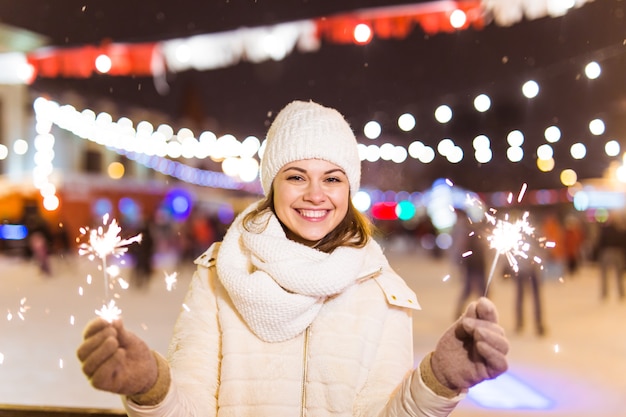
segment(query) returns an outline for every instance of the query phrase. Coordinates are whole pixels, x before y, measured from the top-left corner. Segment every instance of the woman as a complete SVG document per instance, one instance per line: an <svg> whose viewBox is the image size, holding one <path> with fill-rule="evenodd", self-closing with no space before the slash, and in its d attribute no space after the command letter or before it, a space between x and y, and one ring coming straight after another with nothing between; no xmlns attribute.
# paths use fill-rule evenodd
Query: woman
<svg viewBox="0 0 626 417"><path fill-rule="evenodd" d="M195 261L198 265L171 341L167 360L151 350L138 337L125 329L119 319L110 324L98 318L85 328L84 341L76 352L93 387L121 394L129 416L405 416L448 416L470 386L506 371L508 343L497 321L495 306L485 297L471 304L461 318L445 332L432 353L414 370L412 342L412 310L420 308L414 294L392 268L371 235L369 222L352 206L350 198L360 187L360 163L356 140L350 126L337 111L312 102L295 101L286 106L277 116L269 130L261 165L261 181L266 197L239 214L220 244L215 244Z"/></svg>

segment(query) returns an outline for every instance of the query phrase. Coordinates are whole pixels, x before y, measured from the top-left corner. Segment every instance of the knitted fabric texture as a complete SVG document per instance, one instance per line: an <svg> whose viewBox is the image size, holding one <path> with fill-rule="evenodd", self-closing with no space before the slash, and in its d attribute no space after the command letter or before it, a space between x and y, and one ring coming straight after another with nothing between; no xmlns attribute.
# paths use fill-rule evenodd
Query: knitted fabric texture
<svg viewBox="0 0 626 417"><path fill-rule="evenodd" d="M293 101L281 110L268 130L265 148L261 162L261 169L260 174L263 190L266 196L271 188L272 182L279 171L283 166L294 161L305 159L321 159L332 163L342 168L345 172L348 178L352 195L358 191L360 185L361 167L356 138L351 128L342 115L336 110L313 102Z"/></svg>
<svg viewBox="0 0 626 417"><path fill-rule="evenodd" d="M235 219L224 238L216 264L219 278L232 300L237 310L250 329L261 339L267 342L278 342L288 340L303 332L316 317L326 299L341 292L378 269L386 262L380 246L372 239L365 248L340 247L328 254L287 239L278 219L271 212L267 213L267 227L260 233L246 231L241 222L242 218L254 204Z"/></svg>

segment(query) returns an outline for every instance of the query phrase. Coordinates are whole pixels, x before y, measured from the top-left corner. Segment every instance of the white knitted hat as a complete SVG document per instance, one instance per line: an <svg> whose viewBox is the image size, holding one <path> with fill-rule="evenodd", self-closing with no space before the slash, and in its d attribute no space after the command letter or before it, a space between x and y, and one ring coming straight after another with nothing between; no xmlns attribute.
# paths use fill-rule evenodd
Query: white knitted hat
<svg viewBox="0 0 626 417"><path fill-rule="evenodd" d="M293 101L283 108L277 115L267 133L265 148L261 162L260 178L265 196L269 193L274 178L282 167L291 162L304 159L321 159L332 163L342 168L347 176L352 196L358 191L360 186L361 165L355 136L351 128L342 115L336 110L313 102Z"/></svg>

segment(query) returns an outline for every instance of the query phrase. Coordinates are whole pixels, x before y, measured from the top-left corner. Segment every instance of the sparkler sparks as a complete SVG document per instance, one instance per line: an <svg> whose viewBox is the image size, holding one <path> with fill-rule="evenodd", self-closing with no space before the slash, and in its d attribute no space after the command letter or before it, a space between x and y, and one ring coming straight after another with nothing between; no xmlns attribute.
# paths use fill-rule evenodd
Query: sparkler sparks
<svg viewBox="0 0 626 417"><path fill-rule="evenodd" d="M22 321L25 320L25 316L26 312L30 309L30 306L26 305L26 297L24 297L20 300L20 304L18 309L17 310L16 314ZM14 317L12 312L8 309L7 317L7 321L11 321Z"/></svg>
<svg viewBox="0 0 626 417"><path fill-rule="evenodd" d="M109 225L109 215L108 213L103 216L103 225L95 229L91 229L84 227L80 229L82 236L88 236L88 241L80 244L78 252L81 256L86 255L89 260L100 259L104 277L105 299L108 299L108 293L110 285L109 277L117 278L118 282L122 288L127 288L127 284L122 278L118 277L119 269L117 266L107 266L107 258L110 256L119 257L128 251L128 245L135 243L141 243L142 235L140 234L127 239L122 239L119 235L122 229L118 224L116 219L112 219ZM111 299L108 305L105 304L100 310L96 310L96 314L111 322L121 314L121 310L116 306L114 301ZM92 279L89 275L88 282Z"/></svg>
<svg viewBox="0 0 626 417"><path fill-rule="evenodd" d="M140 243L142 238L141 234L135 236L127 239L122 239L119 235L122 229L117 223L116 219L112 219L106 232L103 226L107 226L109 217L108 213L103 216L103 225L99 227L95 230L87 228L81 228L80 230L83 235L89 234L89 242L79 244L79 255L87 255L91 261L96 257L100 259L105 259L110 255L118 257L127 252L129 244L136 242Z"/></svg>
<svg viewBox="0 0 626 417"><path fill-rule="evenodd" d="M95 310L95 314L99 316L111 324L114 320L118 319L122 312L116 304L114 300L110 300L108 304L103 305L99 310Z"/></svg>
<svg viewBox="0 0 626 417"><path fill-rule="evenodd" d="M508 262L516 273L519 269L517 256L527 259L530 245L525 239L532 235L535 229L529 224L528 219L529 212L525 212L522 218L512 222L508 221L508 214L504 220L497 220L491 236L487 237L492 249L495 249L498 255L504 254Z"/></svg>
<svg viewBox="0 0 626 417"><path fill-rule="evenodd" d="M498 258L503 254L514 273L519 271L519 259L530 260L529 251L532 247L530 239L534 239L535 228L529 223L529 213L526 212L518 219L511 221L507 213L503 219L496 219L495 214L495 209L490 212L485 212L485 217L488 222L494 225L492 232L487 238L491 249L495 249L495 254L487 281L485 295L493 277ZM535 239L540 246L547 247L555 247L554 242L548 242L545 238ZM524 184L517 199L520 203L526 190L526 184ZM531 260L537 264L541 264L543 260L538 256L533 256ZM512 202L512 194L509 194L508 202Z"/></svg>
<svg viewBox="0 0 626 417"><path fill-rule="evenodd" d="M535 230L528 221L529 212L525 212L521 219L511 222L506 215L505 220L488 217L494 225L492 234L486 238L490 242L490 247L496 251L487 282L487 289L491 282L499 256L504 255L510 266L515 272L519 272L519 264L517 256L528 260L528 251L530 248L530 244L526 239L532 236Z"/></svg>

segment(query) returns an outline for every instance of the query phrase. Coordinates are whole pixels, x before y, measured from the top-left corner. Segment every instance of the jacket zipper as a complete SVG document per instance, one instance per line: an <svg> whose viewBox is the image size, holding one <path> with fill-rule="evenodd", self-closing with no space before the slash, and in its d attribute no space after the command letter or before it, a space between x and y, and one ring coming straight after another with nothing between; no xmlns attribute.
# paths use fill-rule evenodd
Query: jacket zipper
<svg viewBox="0 0 626 417"><path fill-rule="evenodd" d="M306 385L308 369L308 353L310 330L310 324L306 329L304 335L303 358L302 364L303 366L302 374L301 397L301 408L300 417L306 417ZM383 268L379 267L378 269L356 280L360 283L375 277L381 274Z"/></svg>
<svg viewBox="0 0 626 417"><path fill-rule="evenodd" d="M302 375L301 398L301 410L300 417L306 417L306 386L308 367L308 346L309 342L310 326L308 326L305 331L304 337L303 356L303 368Z"/></svg>

